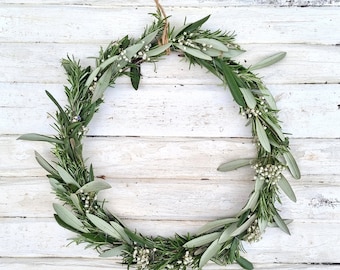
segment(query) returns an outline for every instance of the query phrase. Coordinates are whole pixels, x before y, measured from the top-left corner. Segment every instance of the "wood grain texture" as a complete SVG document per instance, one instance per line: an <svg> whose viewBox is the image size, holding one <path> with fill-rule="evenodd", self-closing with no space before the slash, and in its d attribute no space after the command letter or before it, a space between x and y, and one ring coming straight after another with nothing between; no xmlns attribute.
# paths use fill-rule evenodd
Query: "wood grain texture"
<svg viewBox="0 0 340 270"><path fill-rule="evenodd" d="M192 232L209 220L232 215L242 207L253 187L251 168L244 168L228 174L215 171L220 163L240 157L250 157L254 155L249 129L243 126L244 122L228 91L220 87L218 80L198 67L190 67L174 53L165 60L142 66L143 78L139 92L132 90L126 77L119 79L115 87L106 92L105 101L90 127L85 143L85 155L94 166L96 175L104 175L113 188L101 195L109 200L107 207L118 215L130 226L146 234L170 236L175 232L181 233ZM283 195L281 208L282 217L295 220L289 225L292 235L288 236L275 228L269 228L261 241L253 245L245 244L247 258L253 261L256 269L275 269L332 270L339 269L340 181L340 73L339 0L233 0L229 1L211 0L162 0L173 25L181 25L185 17L190 21L212 14L206 28L236 30L238 42L248 51L237 60L249 66L268 54L286 50L288 56L274 67L258 71L277 100L284 131L291 134L291 148L301 168L302 179L297 181L288 177L298 198L298 203L291 202ZM100 259L94 250L84 250L84 246L67 245L73 234L59 227L53 219L52 204L55 200L43 171L34 160L34 150L50 159L48 144L17 141L18 135L29 132L52 134L51 119L47 113L54 113L55 108L44 93L46 88L64 104L63 84L67 83L59 61L68 53L80 59L83 65L90 65L93 61L85 57L97 55L99 48L128 33L136 37L152 19L148 13L155 11L153 1L63 0L3 0L0 4L0 236L0 269L54 270L63 269L126 269L115 259ZM240 269L236 264L223 268L210 263L204 270Z"/></svg>

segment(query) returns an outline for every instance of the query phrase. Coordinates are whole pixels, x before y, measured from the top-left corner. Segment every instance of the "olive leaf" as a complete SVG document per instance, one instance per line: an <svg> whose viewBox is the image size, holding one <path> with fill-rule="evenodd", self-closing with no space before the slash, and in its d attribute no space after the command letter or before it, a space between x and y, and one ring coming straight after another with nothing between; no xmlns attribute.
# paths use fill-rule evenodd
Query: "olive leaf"
<svg viewBox="0 0 340 270"><path fill-rule="evenodd" d="M278 182L278 185L281 189L287 196L290 199L294 202L298 201L297 200L294 192L291 186L286 178L285 178L281 173L280 178Z"/></svg>
<svg viewBox="0 0 340 270"><path fill-rule="evenodd" d="M132 85L135 90L138 90L139 85L141 76L140 70L141 72L141 68L139 64L135 65L132 65L130 69L130 80Z"/></svg>
<svg viewBox="0 0 340 270"><path fill-rule="evenodd" d="M98 99L102 98L104 92L110 84L111 77L112 75L112 69L110 68L108 68L100 78L98 81L96 86L93 92L93 97L92 95L91 103L95 103Z"/></svg>
<svg viewBox="0 0 340 270"><path fill-rule="evenodd" d="M181 52L187 53L195 57L205 60L211 61L213 59L210 56L197 49L195 49L176 43L174 45L181 50L183 51Z"/></svg>
<svg viewBox="0 0 340 270"><path fill-rule="evenodd" d="M108 223L102 219L92 214L88 214L90 213L86 214L87 217L95 226L106 234L111 236L116 239L123 240L120 234Z"/></svg>
<svg viewBox="0 0 340 270"><path fill-rule="evenodd" d="M228 52L228 50L229 50L227 46L221 42L215 39L207 38L198 38L193 40L194 42L199 43L203 45L207 45L212 48L223 52Z"/></svg>
<svg viewBox="0 0 340 270"><path fill-rule="evenodd" d="M214 232L212 233L206 234L195 238L189 241L182 246L185 248L194 248L198 247L203 246L214 241L220 237L221 236L221 232Z"/></svg>
<svg viewBox="0 0 340 270"><path fill-rule="evenodd" d="M96 180L92 181L79 188L77 192L76 193L84 192L85 193L93 192L97 192L102 190L111 188L111 185L106 182L102 180Z"/></svg>
<svg viewBox="0 0 340 270"><path fill-rule="evenodd" d="M92 83L94 79L99 73L101 69L100 65L99 67L98 67L92 71L90 75L88 77L85 83L85 87L87 87L88 88ZM108 61L107 59L106 61Z"/></svg>
<svg viewBox="0 0 340 270"><path fill-rule="evenodd" d="M68 173L65 169L58 165L56 169L59 175L66 184L74 185L75 186L79 188L80 188L80 186L78 182Z"/></svg>
<svg viewBox="0 0 340 270"><path fill-rule="evenodd" d="M111 221L110 220L110 225L116 230L124 241L128 244L132 244L132 242L128 235L126 233L123 227L119 224L115 222Z"/></svg>
<svg viewBox="0 0 340 270"><path fill-rule="evenodd" d="M243 257L241 256L240 256L236 258L236 262L243 268L247 270L253 270L254 268L253 264L249 261Z"/></svg>
<svg viewBox="0 0 340 270"><path fill-rule="evenodd" d="M281 230L290 235L290 232L285 222L277 212L275 209L276 214L273 217L273 218L275 222Z"/></svg>
<svg viewBox="0 0 340 270"><path fill-rule="evenodd" d="M56 138L51 137L35 133L26 133L28 134L24 134L18 137L18 140L36 141L40 141L44 142L55 143L59 144L63 143L62 141Z"/></svg>
<svg viewBox="0 0 340 270"><path fill-rule="evenodd" d="M58 173L55 168L54 168L36 151L34 151L35 155L35 157L40 166L43 168L52 175L58 175Z"/></svg>
<svg viewBox="0 0 340 270"><path fill-rule="evenodd" d="M252 70L260 69L268 66L272 65L281 60L286 56L286 52L280 52L272 55L263 59L256 64L251 66L249 69Z"/></svg>
<svg viewBox="0 0 340 270"><path fill-rule="evenodd" d="M299 179L301 178L301 174L298 166L294 158L290 152L288 151L282 154L286 162L288 167L291 174L295 179Z"/></svg>
<svg viewBox="0 0 340 270"><path fill-rule="evenodd" d="M261 123L257 117L255 120L256 130L257 136L260 142L260 143L264 149L268 152L272 151L271 150L271 148L269 140L267 135Z"/></svg>
<svg viewBox="0 0 340 270"><path fill-rule="evenodd" d="M277 107L276 102L274 98L270 92L267 88L262 88L264 87L260 88L260 92L264 95L263 96L271 109L276 110L277 110Z"/></svg>
<svg viewBox="0 0 340 270"><path fill-rule="evenodd" d="M254 159L250 158L242 158L244 159L239 159L224 163L220 165L217 169L218 171L223 172L231 171L242 167L251 165L251 164Z"/></svg>
<svg viewBox="0 0 340 270"><path fill-rule="evenodd" d="M104 257L102 258L111 257L121 256L123 253L125 249L124 245L119 245L121 246L118 246L114 248L104 251L105 252L100 253L99 257Z"/></svg>
<svg viewBox="0 0 340 270"><path fill-rule="evenodd" d="M60 182L53 178L49 178L49 182L52 187L54 190L59 192L62 193L62 194L67 192L67 191Z"/></svg>
<svg viewBox="0 0 340 270"><path fill-rule="evenodd" d="M198 235L202 234L207 232L224 226L228 224L233 223L238 221L238 218L227 218L225 219L215 220L207 223L199 229L196 233Z"/></svg>
<svg viewBox="0 0 340 270"><path fill-rule="evenodd" d="M89 233L88 229L87 229L81 221L70 211L65 207L61 205L54 203L53 202L53 207L56 212L58 217L64 222L76 230L85 233Z"/></svg>
<svg viewBox="0 0 340 270"><path fill-rule="evenodd" d="M159 46L153 49L146 52L147 57L151 57L159 55L164 52L170 47L171 47L172 44L171 43L167 43L167 44Z"/></svg>
<svg viewBox="0 0 340 270"><path fill-rule="evenodd" d="M77 209L80 213L83 213L83 209L82 209L80 201L77 195L73 193L71 194L69 195L71 196L69 196L73 204Z"/></svg>
<svg viewBox="0 0 340 270"><path fill-rule="evenodd" d="M195 22L184 25L183 26L179 28L174 30L172 34L173 39L174 38L184 33L185 32L191 32L198 29L209 19L210 15L207 16Z"/></svg>
<svg viewBox="0 0 340 270"><path fill-rule="evenodd" d="M220 244L217 238L214 242L212 242L202 255L200 259L199 266L200 270L204 265L206 265L211 258L215 256L222 247L223 245L221 242Z"/></svg>
<svg viewBox="0 0 340 270"><path fill-rule="evenodd" d="M257 103L254 96L251 91L250 89L240 88L240 89L242 93L246 103L250 109L254 109L257 104Z"/></svg>

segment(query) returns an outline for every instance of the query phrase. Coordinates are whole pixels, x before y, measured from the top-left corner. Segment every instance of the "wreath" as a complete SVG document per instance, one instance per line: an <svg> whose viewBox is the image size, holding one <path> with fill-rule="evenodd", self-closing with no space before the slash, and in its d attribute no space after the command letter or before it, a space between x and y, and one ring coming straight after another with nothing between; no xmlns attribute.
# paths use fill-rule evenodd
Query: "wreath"
<svg viewBox="0 0 340 270"><path fill-rule="evenodd" d="M82 67L79 62L69 56L61 62L67 74L70 86L64 86L68 102L64 109L53 96L46 90L47 95L57 107L53 126L58 134L54 136L48 136L32 133L23 135L18 139L50 142L53 146L51 151L55 159L53 165L35 151L35 159L48 173L49 181L56 196L63 204L53 204L56 221L63 227L77 234L72 240L76 243L86 243L98 251L101 257L121 256L123 264L130 266L135 265L138 270L151 269L200 269L210 260L220 265L224 265L236 262L245 269L253 269L253 264L239 254L243 251L242 241L254 242L259 240L267 226L276 225L289 235L288 221L282 219L276 206L276 202L281 203L279 194L282 190L293 202L297 201L294 193L283 172L286 168L296 180L300 177L299 169L289 149L289 140L282 131L277 115L278 111L274 99L259 77L254 74L254 70L270 65L282 59L286 53L281 52L268 57L253 66L246 67L231 59L244 52L234 41L234 35L228 32L204 30L200 27L208 20L209 16L192 23L186 24L179 28L170 28L163 9L156 0L158 7L154 22L146 28L140 39L132 39L127 36L109 44L105 51L102 47L96 60L96 67ZM107 210L104 201L98 200L98 192L111 187L102 179L95 177L92 165L86 164L82 151L82 139L87 132L89 123L103 101L103 93L108 87L113 85L117 78L124 75L130 77L133 88L137 90L141 76L141 63L146 62L155 62L170 51L174 51L181 55L192 65L198 65L219 78L230 91L234 100L239 106L240 114L248 120L258 154L252 159L239 159L219 165L218 170L224 172L250 165L254 170L255 185L246 204L235 216L209 222L192 235L176 235L170 238L160 236L148 237L128 228L117 216Z"/></svg>

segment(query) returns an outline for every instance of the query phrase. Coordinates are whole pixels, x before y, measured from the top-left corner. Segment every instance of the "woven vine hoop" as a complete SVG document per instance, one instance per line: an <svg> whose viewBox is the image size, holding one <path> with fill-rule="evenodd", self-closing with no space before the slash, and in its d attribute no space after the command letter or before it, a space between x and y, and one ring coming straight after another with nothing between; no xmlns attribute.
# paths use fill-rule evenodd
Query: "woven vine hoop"
<svg viewBox="0 0 340 270"><path fill-rule="evenodd" d="M260 79L252 71L270 65L282 59L286 53L278 53L266 58L255 65L246 67L232 59L243 52L234 41L234 35L226 32L206 30L201 28L209 17L175 28L169 28L167 18L159 7L154 22L146 28L140 38L134 39L127 36L109 44L106 49L101 49L94 68L89 66L84 68L74 58L68 57L62 60L62 64L67 73L69 85L64 88L67 98L67 103L64 107L47 91L48 96L57 107L57 113L53 116L56 135L49 136L33 133L22 135L20 139L35 141L44 141L52 144L53 163L49 162L38 153L35 153L36 160L48 173L48 178L55 193L61 204L53 204L56 221L65 228L75 232L74 243L85 243L99 252L101 257L120 256L122 263L142 269L201 269L209 260L222 265L236 262L246 269L253 269L253 265L241 255L243 241L258 241L268 225L276 225L289 234L287 223L279 214L276 205L280 200L279 194L282 190L291 200L297 201L293 191L283 174L286 168L296 179L300 178L299 169L289 149L289 140L282 131L277 115L278 110L271 94ZM107 210L103 201L98 200L98 192L111 187L105 180L95 177L93 166L86 162L82 152L83 147L82 139L86 134L90 121L102 102L104 91L115 82L117 78L124 75L130 77L132 85L137 90L141 76L141 63L146 62L155 62L172 50L183 57L192 65L198 65L217 77L231 93L234 100L240 108L240 113L250 124L257 152L253 159L240 159L222 164L217 169L225 172L245 166L251 166L254 171L254 188L249 197L248 201L235 216L209 222L194 234L178 235L168 238L160 236L148 237L128 228L117 216Z"/></svg>

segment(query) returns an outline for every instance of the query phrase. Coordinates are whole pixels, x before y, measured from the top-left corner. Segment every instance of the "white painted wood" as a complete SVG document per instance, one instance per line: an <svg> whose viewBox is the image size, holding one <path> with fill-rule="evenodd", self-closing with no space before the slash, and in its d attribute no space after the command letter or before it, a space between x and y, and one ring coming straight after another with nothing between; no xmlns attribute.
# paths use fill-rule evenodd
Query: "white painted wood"
<svg viewBox="0 0 340 270"><path fill-rule="evenodd" d="M299 84L303 83L308 84L336 84L340 82L340 70L337 68L340 64L340 48L336 46L310 45L299 44L244 44L242 47L248 52L241 55L236 59L247 66L255 63L265 57L281 51L286 51L287 55L285 59L276 65L275 68L267 68L258 71L264 79L267 84ZM7 60L0 63L0 68L7 72L0 74L0 82L31 83L66 83L64 72L60 64L60 60L69 54L74 56L77 59L81 59L84 66L89 65L93 65L93 60L85 58L89 56L97 56L100 46L107 47L108 42L84 44L25 43L25 47L20 43L0 43L0 57ZM167 84L217 84L218 80L212 75L198 67L192 67L189 71L189 64L178 57L176 53L164 58L156 64L156 73L154 64L146 63L142 65L143 79L141 84L156 85L161 81ZM120 79L119 83L127 83L128 79Z"/></svg>
<svg viewBox="0 0 340 270"><path fill-rule="evenodd" d="M118 6L96 7L81 5L52 6L48 5L6 5L6 8L0 10L0 17L2 28L1 42L27 42L90 43L94 40L101 43L106 43L127 34L138 37L146 25L153 21L149 14L156 11L154 6L135 8ZM338 7L324 8L319 7L304 9L299 8L245 7L238 7L228 6L224 8L210 6L202 8L196 7L181 7L177 6L170 9L167 15L171 15L172 25L182 25L186 16L188 21L195 21L212 13L212 18L204 25L208 29L222 28L231 31L236 31L240 43L292 43L335 44L339 43L339 39L336 33L340 24L339 11ZM119 24L119 31L111 27Z"/></svg>
<svg viewBox="0 0 340 270"><path fill-rule="evenodd" d="M123 136L179 136L202 137L247 137L251 136L249 127L245 126L246 121L239 114L239 109L232 100L230 93L221 86L213 85L183 85L179 82L172 85L149 85L142 84L138 91L134 91L130 85L122 84L107 90L105 94L105 102L91 124L88 135ZM289 137L302 138L310 137L319 138L338 138L340 133L340 111L337 107L340 103L340 84L324 85L315 84L309 85L295 84L291 85L268 85L276 99L280 110L279 116L283 123L283 130L288 133L293 134ZM46 87L63 105L66 101L62 85L40 84L7 84L0 84L0 91L3 95L0 104L2 112L0 116L0 134L22 134L32 132L47 134L55 134L54 128L49 127L53 122L46 112L53 114L56 108L45 93Z"/></svg>
<svg viewBox="0 0 340 270"><path fill-rule="evenodd" d="M127 224L147 234L172 235L175 231L180 233L193 232L206 221L236 213L242 206L252 188L252 170L245 168L231 173L218 173L215 168L221 163L239 157L252 156L254 152L249 130L245 128L229 93L221 88L216 78L195 67L189 71L185 62L178 62L178 58L174 52L167 60L159 61L156 73L152 64L143 65L143 80L139 92L132 91L128 79L120 79L115 87L106 92L105 101L90 128L89 137L85 139L85 154L94 165L96 175L104 175L113 188L101 195L110 201L107 206L124 219ZM258 71L277 99L284 131L291 133L291 148L300 166L303 177L298 181L290 179L299 201L294 204L282 195L282 216L295 220L289 225L292 235L288 236L276 229L268 229L261 242L251 245L245 245L247 258L255 262L255 269L314 269L339 269L340 171L339 111L340 98L339 1L299 0L234 0L230 1L208 0L161 0L173 25L180 25L186 16L190 22L208 14L212 15L206 27L210 29L222 28L236 31L237 39L248 52L238 58L242 63L253 64L263 56L279 51L287 51L287 57L274 67ZM47 88L63 103L62 84L67 83L59 60L68 53L73 54L85 64L92 64L87 56L96 55L100 45L105 46L112 40L128 33L137 36L152 19L147 13L155 11L153 1L61 0L3 0L0 4L0 226L0 269L48 269L126 269L116 259L108 260L99 259L93 250L83 250L84 246L67 245L72 234L59 227L52 218L53 212L51 204L55 201L44 172L34 160L34 149L46 157L50 157L48 144L17 141L18 135L28 132L53 133L47 112L53 113L55 109L44 93ZM220 267L210 264L203 270L241 269L237 266ZM298 9L278 6L328 6Z"/></svg>

